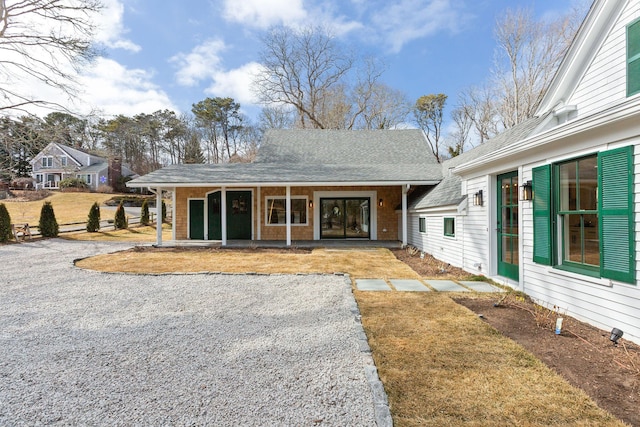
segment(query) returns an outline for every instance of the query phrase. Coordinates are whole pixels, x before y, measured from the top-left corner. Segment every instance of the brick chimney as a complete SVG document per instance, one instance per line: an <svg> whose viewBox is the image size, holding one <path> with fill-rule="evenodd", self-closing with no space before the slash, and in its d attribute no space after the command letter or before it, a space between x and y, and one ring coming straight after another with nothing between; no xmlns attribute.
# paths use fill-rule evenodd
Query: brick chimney
<svg viewBox="0 0 640 427"><path fill-rule="evenodd" d="M114 157L109 159L108 172L108 185L112 187L115 190L120 190L120 179L122 175L122 163L120 157Z"/></svg>

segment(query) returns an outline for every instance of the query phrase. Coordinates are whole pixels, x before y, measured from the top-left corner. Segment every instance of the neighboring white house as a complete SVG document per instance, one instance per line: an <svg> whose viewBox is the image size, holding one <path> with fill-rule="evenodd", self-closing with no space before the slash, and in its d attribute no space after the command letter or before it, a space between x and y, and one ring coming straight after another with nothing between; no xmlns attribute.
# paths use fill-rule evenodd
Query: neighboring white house
<svg viewBox="0 0 640 427"><path fill-rule="evenodd" d="M624 337L640 343L640 285L638 278L640 238L640 0L595 0L559 69L535 117L473 150L442 165L450 177L425 194L410 200L409 242L443 260L471 272L480 273L525 292L538 302L604 329L618 328L624 331ZM450 233L453 220L455 232Z"/></svg>
<svg viewBox="0 0 640 427"><path fill-rule="evenodd" d="M36 188L58 189L60 181L66 178L79 178L85 181L91 189L95 190L101 185L109 185L113 187L121 176L128 177L137 177L127 166L121 165L118 159L111 159L111 173L109 167L109 160L59 143L50 143L30 161L32 168L32 178L34 179Z"/></svg>

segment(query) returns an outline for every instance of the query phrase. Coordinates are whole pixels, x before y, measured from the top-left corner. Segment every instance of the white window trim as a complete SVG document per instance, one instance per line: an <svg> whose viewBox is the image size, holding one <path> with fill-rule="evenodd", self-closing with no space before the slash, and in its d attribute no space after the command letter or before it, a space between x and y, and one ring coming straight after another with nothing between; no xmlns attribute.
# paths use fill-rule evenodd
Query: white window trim
<svg viewBox="0 0 640 427"><path fill-rule="evenodd" d="M269 204L270 200L281 200L286 204L286 196L281 196L265 196L265 204L264 225L267 226L279 227L286 226L286 222L282 223L273 224L268 222L269 220ZM308 198L309 196L291 196L291 200L304 200L304 206L307 211L305 217L306 223L291 223L291 227L302 226L308 226L309 224Z"/></svg>
<svg viewBox="0 0 640 427"><path fill-rule="evenodd" d="M452 217L446 216L444 217L443 218L443 237L446 239L456 240L457 233L456 232L456 217ZM446 228L445 224L447 219L451 219L453 220L453 224L454 230L453 235L450 235L446 234Z"/></svg>
<svg viewBox="0 0 640 427"><path fill-rule="evenodd" d="M424 234L426 235L427 233L428 228L427 223L427 217L420 216L419 218L418 216L418 229L419 233ZM424 222L424 231L420 230L421 226L421 222Z"/></svg>

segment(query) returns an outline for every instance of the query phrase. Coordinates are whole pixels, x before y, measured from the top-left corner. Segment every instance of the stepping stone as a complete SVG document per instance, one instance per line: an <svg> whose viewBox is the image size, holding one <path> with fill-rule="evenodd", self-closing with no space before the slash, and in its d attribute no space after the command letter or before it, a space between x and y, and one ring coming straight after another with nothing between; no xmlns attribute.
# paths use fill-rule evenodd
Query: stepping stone
<svg viewBox="0 0 640 427"><path fill-rule="evenodd" d="M418 280L408 279L390 279L391 284L394 286L397 291L410 291L427 292L431 290L428 288Z"/></svg>
<svg viewBox="0 0 640 427"><path fill-rule="evenodd" d="M455 282L448 280L426 280L426 283L438 291L445 292L468 292L470 290L460 285Z"/></svg>
<svg viewBox="0 0 640 427"><path fill-rule="evenodd" d="M385 281L381 279L356 279L356 287L358 290L369 291L391 291L391 289Z"/></svg>
<svg viewBox="0 0 640 427"><path fill-rule="evenodd" d="M485 282L469 281L460 281L460 283L478 292L504 292L504 290Z"/></svg>

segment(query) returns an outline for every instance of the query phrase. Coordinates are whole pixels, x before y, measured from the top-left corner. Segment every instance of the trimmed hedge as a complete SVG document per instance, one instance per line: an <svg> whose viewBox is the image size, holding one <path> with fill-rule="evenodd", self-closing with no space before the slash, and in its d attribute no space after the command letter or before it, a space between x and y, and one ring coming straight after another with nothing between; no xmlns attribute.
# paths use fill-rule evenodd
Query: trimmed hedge
<svg viewBox="0 0 640 427"><path fill-rule="evenodd" d="M55 215L53 207L49 201L43 203L40 215L39 222L39 226L40 232L42 237L57 237L59 232L59 227Z"/></svg>
<svg viewBox="0 0 640 427"><path fill-rule="evenodd" d="M0 202L0 242L5 242L9 241L12 237L11 228L11 220L10 215L5 205Z"/></svg>
<svg viewBox="0 0 640 427"><path fill-rule="evenodd" d="M99 231L100 227L100 208L97 202L95 202L90 209L88 217L87 227L86 228L87 232L95 232Z"/></svg>

